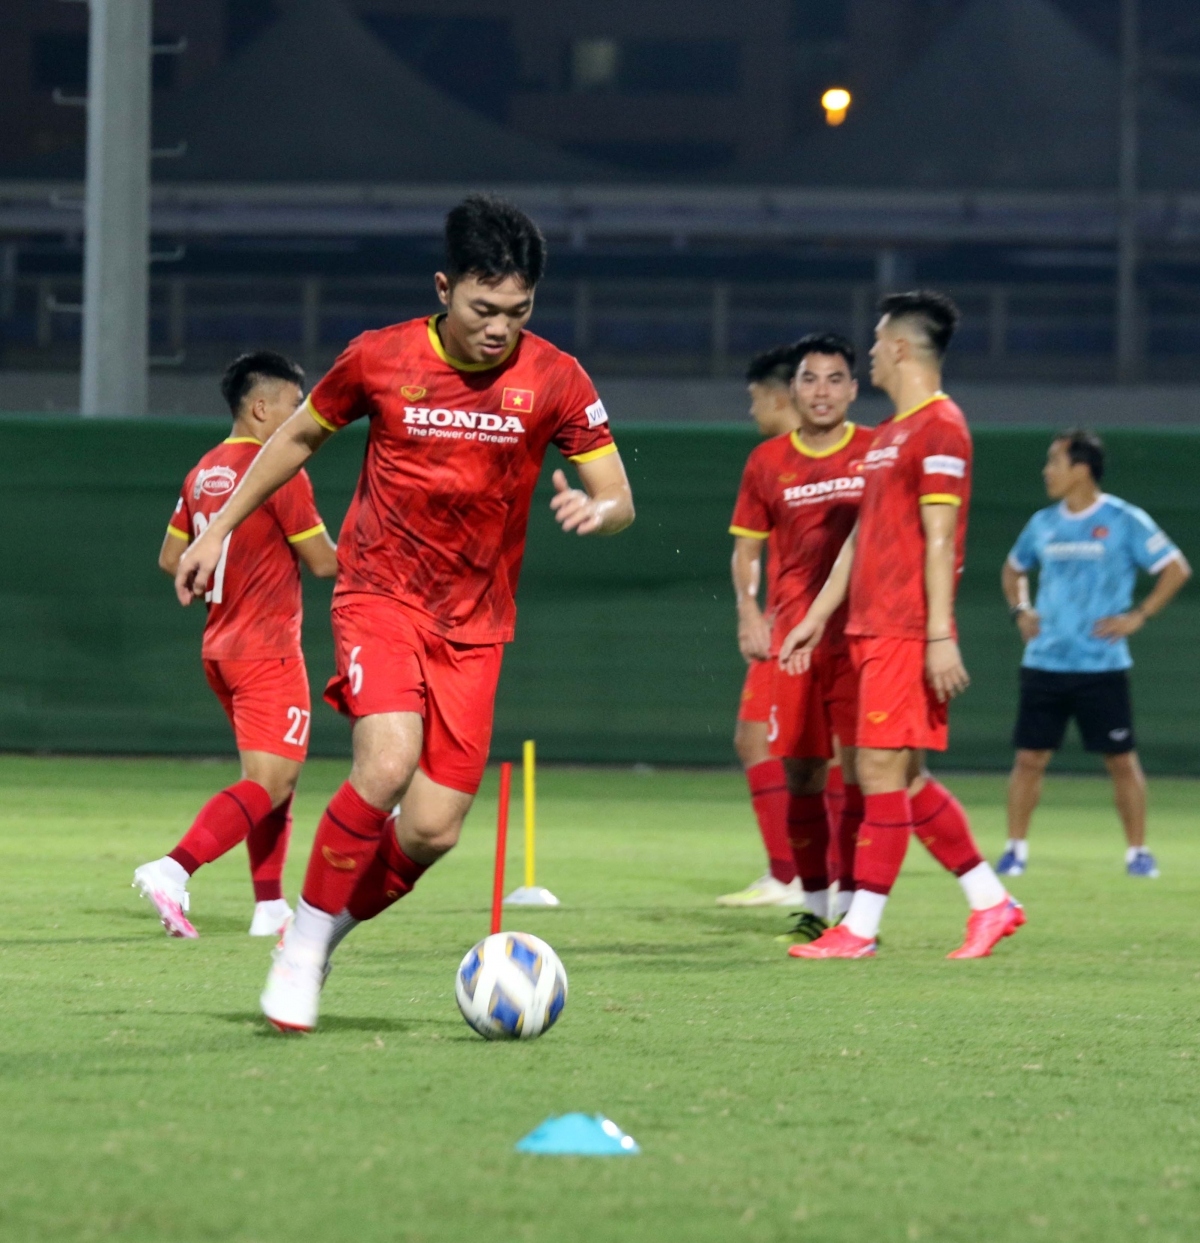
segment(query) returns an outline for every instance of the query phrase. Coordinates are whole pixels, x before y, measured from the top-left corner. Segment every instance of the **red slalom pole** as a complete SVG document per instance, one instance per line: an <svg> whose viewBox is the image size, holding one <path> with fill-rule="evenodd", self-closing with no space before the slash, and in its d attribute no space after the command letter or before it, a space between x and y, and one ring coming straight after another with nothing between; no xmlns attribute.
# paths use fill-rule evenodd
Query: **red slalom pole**
<svg viewBox="0 0 1200 1243"><path fill-rule="evenodd" d="M499 933L501 926L501 922L504 885L507 834L512 770L512 764L508 762L501 763L497 816L497 835L491 922L491 934Z"/></svg>

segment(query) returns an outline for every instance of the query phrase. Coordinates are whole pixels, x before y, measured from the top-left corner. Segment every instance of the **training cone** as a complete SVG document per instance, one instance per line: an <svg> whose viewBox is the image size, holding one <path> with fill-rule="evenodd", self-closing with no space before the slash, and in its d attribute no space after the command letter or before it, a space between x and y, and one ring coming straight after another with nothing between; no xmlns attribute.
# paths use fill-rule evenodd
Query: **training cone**
<svg viewBox="0 0 1200 1243"><path fill-rule="evenodd" d="M558 907L560 903L559 899L546 888L537 886L523 886L510 893L504 900L504 905L509 906L540 907Z"/></svg>
<svg viewBox="0 0 1200 1243"><path fill-rule="evenodd" d="M515 1147L518 1152L546 1155L587 1155L602 1156L638 1154L641 1150L632 1137L624 1133L615 1123L601 1115L587 1115L580 1112L549 1118L518 1142Z"/></svg>

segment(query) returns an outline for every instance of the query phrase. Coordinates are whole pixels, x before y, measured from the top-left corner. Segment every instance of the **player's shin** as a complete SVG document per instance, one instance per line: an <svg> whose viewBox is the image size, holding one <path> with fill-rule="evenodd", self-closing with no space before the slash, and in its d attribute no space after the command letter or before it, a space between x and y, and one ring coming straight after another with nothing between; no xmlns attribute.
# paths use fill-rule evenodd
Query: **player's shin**
<svg viewBox="0 0 1200 1243"><path fill-rule="evenodd" d="M390 812L368 804L347 780L333 797L319 823L303 886L303 899L308 906L333 917L342 911L374 856Z"/></svg>
<svg viewBox="0 0 1200 1243"><path fill-rule="evenodd" d="M408 894L430 865L416 862L406 855L399 845L392 827L388 825L383 832L375 856L355 887L347 903L347 914L357 923L371 919Z"/></svg>
<svg viewBox="0 0 1200 1243"><path fill-rule="evenodd" d="M201 809L188 831L169 855L191 875L202 865L215 860L238 844L250 834L259 822L271 813L271 797L263 786L251 780L242 780L216 794Z"/></svg>
<svg viewBox="0 0 1200 1243"><path fill-rule="evenodd" d="M786 776L782 760L773 758L750 766L746 771L752 804L768 859L770 874L782 884L790 884L797 875L789 843L787 826L788 800Z"/></svg>
<svg viewBox="0 0 1200 1243"><path fill-rule="evenodd" d="M855 784L845 784L844 793L837 833L840 868L838 882L836 915L843 916L848 913L855 891L854 871L856 846L865 811L861 787Z"/></svg>
<svg viewBox="0 0 1200 1243"><path fill-rule="evenodd" d="M829 880L827 866L827 857L830 839L829 825L823 794L803 795L791 794L788 801L787 826L790 845L808 909L822 919L828 919Z"/></svg>
<svg viewBox="0 0 1200 1243"><path fill-rule="evenodd" d="M269 902L283 899L282 878L291 834L293 797L289 795L287 799L256 824L247 837L247 847L254 893L256 902Z"/></svg>
<svg viewBox="0 0 1200 1243"><path fill-rule="evenodd" d="M992 869L983 859L974 840L965 811L957 799L937 781L930 778L912 800L914 831L923 844L940 864L958 878L972 910L985 909L1003 901L1008 895Z"/></svg>
<svg viewBox="0 0 1200 1243"><path fill-rule="evenodd" d="M912 814L907 791L899 791L867 795L864 799L865 812L856 847L854 873L855 895L843 925L857 936L874 939L877 934L888 895L902 867L912 829Z"/></svg>

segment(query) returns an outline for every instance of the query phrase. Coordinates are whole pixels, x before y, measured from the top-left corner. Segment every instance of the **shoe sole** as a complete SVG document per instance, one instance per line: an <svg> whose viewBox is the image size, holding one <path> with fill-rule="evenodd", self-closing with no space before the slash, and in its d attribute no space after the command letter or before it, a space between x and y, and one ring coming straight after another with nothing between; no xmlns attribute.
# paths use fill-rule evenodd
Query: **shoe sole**
<svg viewBox="0 0 1200 1243"><path fill-rule="evenodd" d="M794 946L788 951L789 957L811 961L840 959L841 960L854 960L866 958L872 958L876 956L876 949L872 948L854 953L838 954L810 954L798 952L793 952L807 948L807 944Z"/></svg>
<svg viewBox="0 0 1200 1243"><path fill-rule="evenodd" d="M305 1026L297 1024L291 1024L265 1016L272 1027L278 1031L285 1034L307 1034L315 1031L315 1025L311 1026Z"/></svg>
<svg viewBox="0 0 1200 1243"><path fill-rule="evenodd" d="M139 891L156 909L162 926L170 937L178 939L199 939L199 933L183 914L179 904L155 891L144 889L135 883Z"/></svg>

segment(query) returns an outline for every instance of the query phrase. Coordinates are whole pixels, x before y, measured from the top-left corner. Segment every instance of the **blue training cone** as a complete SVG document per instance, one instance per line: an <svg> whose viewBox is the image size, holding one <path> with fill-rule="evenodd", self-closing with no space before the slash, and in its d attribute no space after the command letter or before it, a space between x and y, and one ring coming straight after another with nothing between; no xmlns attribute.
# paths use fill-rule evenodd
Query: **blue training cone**
<svg viewBox="0 0 1200 1243"><path fill-rule="evenodd" d="M638 1154L641 1150L632 1137L626 1134L612 1121L599 1114L592 1116L581 1113L572 1113L549 1118L516 1144L516 1151L544 1155L588 1155L601 1156Z"/></svg>

